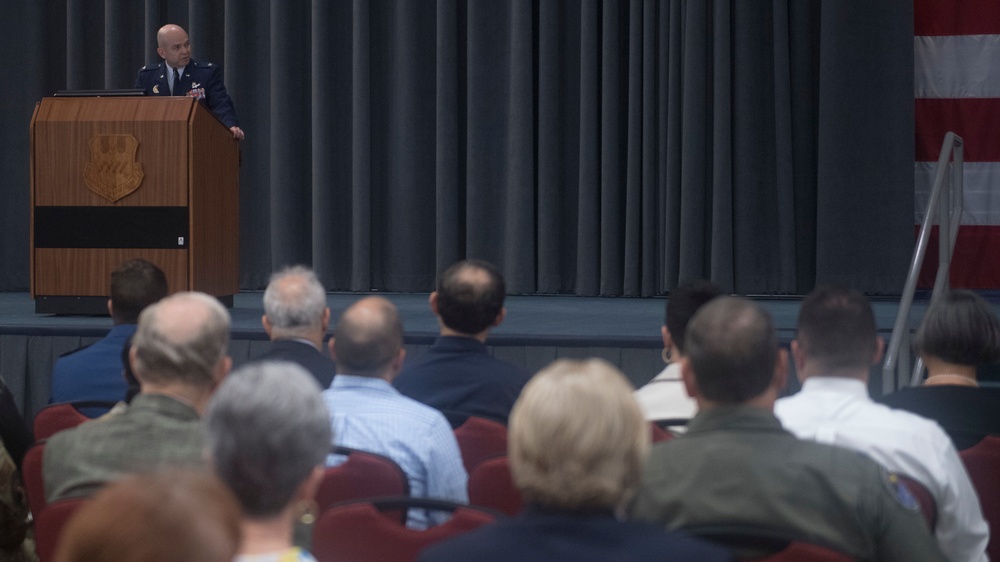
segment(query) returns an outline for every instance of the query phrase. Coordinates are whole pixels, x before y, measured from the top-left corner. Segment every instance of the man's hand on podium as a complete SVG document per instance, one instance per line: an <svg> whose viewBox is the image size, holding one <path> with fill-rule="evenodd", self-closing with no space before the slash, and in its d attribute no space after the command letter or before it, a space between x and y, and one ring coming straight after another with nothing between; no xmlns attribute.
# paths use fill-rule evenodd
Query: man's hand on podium
<svg viewBox="0 0 1000 562"><path fill-rule="evenodd" d="M238 140L241 140L245 138L245 135L241 128L237 126L229 127L232 133L234 138Z"/></svg>

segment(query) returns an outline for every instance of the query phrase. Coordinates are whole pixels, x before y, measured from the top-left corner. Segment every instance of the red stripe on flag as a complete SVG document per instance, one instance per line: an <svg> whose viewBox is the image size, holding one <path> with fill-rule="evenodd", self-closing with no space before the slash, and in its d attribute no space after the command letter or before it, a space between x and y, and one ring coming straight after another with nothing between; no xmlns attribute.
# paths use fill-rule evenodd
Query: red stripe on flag
<svg viewBox="0 0 1000 562"><path fill-rule="evenodd" d="M996 34L1000 33L1000 10L997 6L997 0L914 0L914 36L937 35L957 35Z"/></svg>
<svg viewBox="0 0 1000 562"><path fill-rule="evenodd" d="M1000 226L980 226L962 225L959 230L951 265L950 280L951 286L955 288L982 289L995 289L1000 287ZM934 226L930 239L930 243L918 281L918 287L928 289L932 288L938 266L938 229ZM914 231L919 235L919 224Z"/></svg>
<svg viewBox="0 0 1000 562"><path fill-rule="evenodd" d="M947 99L917 98L915 102L915 119L916 161L936 161L938 157L945 133L952 131L962 137L965 142L964 158L966 162L1000 162L1000 98L971 98Z"/></svg>

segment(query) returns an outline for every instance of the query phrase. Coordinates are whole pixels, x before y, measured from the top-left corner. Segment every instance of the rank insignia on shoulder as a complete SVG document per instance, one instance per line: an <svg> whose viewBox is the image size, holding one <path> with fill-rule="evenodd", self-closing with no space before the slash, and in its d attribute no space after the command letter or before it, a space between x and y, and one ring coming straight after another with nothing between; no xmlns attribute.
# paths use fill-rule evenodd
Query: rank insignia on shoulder
<svg viewBox="0 0 1000 562"><path fill-rule="evenodd" d="M158 85L154 85L154 86L152 90L154 94L158 94L159 92Z"/></svg>
<svg viewBox="0 0 1000 562"><path fill-rule="evenodd" d="M906 485L895 473L884 472L884 481L891 494L896 500L900 504L907 509L913 511L920 511L920 505L916 498Z"/></svg>

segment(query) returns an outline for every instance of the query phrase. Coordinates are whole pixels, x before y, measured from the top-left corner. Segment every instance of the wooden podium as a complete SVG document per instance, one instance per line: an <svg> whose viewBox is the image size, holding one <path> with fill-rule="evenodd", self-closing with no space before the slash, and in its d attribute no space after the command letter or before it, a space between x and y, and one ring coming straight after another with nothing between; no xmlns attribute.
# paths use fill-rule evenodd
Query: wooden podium
<svg viewBox="0 0 1000 562"><path fill-rule="evenodd" d="M51 97L38 102L30 126L31 227L30 256L31 294L39 313L72 314L106 314L111 272L124 260L144 257L165 271L170 291L195 290L214 295L231 306L232 296L238 292L239 226L239 146L228 129L196 99L183 97Z"/></svg>

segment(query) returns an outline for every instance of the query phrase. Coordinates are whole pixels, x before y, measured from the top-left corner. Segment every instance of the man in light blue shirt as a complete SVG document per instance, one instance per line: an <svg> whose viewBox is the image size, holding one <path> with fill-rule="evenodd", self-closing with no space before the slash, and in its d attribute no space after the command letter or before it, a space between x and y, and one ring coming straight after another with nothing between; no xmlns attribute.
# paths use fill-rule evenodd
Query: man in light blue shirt
<svg viewBox="0 0 1000 562"><path fill-rule="evenodd" d="M407 473L411 495L467 503L467 478L459 449L450 425L440 412L402 395L390 385L401 369L405 355L402 325L395 306L382 297L367 297L343 311L330 342L331 354L338 365L338 373L329 389L324 392L324 399L331 413L335 445L375 452L393 459ZM407 526L422 529L445 520L449 514L410 510ZM343 459L332 457L327 464L338 464Z"/></svg>

